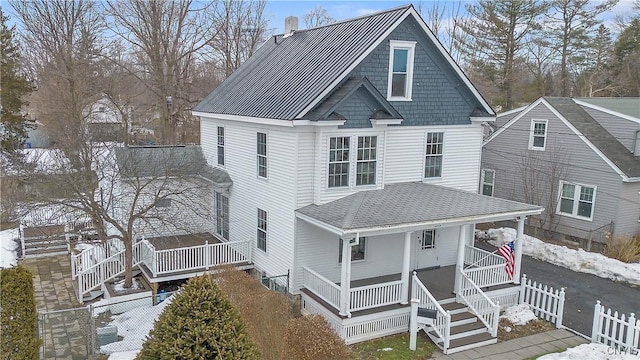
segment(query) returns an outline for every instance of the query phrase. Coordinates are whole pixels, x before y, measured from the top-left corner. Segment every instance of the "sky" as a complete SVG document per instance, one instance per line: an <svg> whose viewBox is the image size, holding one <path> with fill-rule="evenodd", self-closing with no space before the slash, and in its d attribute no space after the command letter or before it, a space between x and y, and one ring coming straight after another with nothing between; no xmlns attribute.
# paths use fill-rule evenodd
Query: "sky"
<svg viewBox="0 0 640 360"><path fill-rule="evenodd" d="M363 1L315 0L289 1L282 0L271 0L267 2L266 11L266 16L269 21L269 27L273 29L275 34L279 34L284 32L284 19L288 16L297 16L299 19L299 28L304 28L303 16L316 7L320 6L327 10L329 15L338 20L342 20L412 3L411 1L401 1L375 0ZM601 16L605 23L612 22L616 14L628 14L633 6L633 0L620 0L620 2L609 12ZM424 0L426 1L414 1L413 3L417 8L420 4L424 9L433 5L435 1ZM445 5L448 3L450 7L458 1L439 1ZM594 0L594 2L603 2L599 0ZM465 2L474 2L472 1L462 1Z"/></svg>

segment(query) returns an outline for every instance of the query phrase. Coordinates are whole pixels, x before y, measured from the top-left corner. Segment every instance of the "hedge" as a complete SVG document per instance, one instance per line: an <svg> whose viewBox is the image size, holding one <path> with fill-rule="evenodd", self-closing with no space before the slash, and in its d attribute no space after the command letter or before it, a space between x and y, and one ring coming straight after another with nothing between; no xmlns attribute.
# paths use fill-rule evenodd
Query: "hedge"
<svg viewBox="0 0 640 360"><path fill-rule="evenodd" d="M37 313L31 272L18 264L17 267L0 270L0 359L5 360L37 359L40 342L37 336Z"/></svg>

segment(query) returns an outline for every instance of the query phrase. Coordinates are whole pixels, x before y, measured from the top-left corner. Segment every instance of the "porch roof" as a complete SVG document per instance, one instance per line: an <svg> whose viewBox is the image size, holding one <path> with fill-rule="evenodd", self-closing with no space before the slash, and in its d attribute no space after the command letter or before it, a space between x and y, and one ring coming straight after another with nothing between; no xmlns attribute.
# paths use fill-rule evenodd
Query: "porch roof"
<svg viewBox="0 0 640 360"><path fill-rule="evenodd" d="M410 231L431 226L436 227L450 225L506 220L522 216L535 215L545 211L543 207L487 196L447 187L417 182L384 185L385 189L362 191L322 205L311 204L296 210L297 217L338 234L354 234L358 232Z"/></svg>

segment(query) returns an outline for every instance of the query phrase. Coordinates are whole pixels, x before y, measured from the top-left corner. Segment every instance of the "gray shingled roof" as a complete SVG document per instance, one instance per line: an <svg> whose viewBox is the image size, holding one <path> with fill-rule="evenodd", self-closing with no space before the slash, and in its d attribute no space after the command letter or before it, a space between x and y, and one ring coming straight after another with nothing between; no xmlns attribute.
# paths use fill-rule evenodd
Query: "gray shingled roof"
<svg viewBox="0 0 640 360"><path fill-rule="evenodd" d="M199 175L211 181L220 186L229 186L233 183L227 172L221 169L209 166L199 146L191 145L193 146L168 146L120 147L115 149L116 160L120 172L124 178L143 177L186 176Z"/></svg>
<svg viewBox="0 0 640 360"><path fill-rule="evenodd" d="M261 46L255 54L193 109L193 111L292 120L313 101L359 57L377 41L412 5L407 5L374 14L315 28L297 31L291 36L276 35Z"/></svg>
<svg viewBox="0 0 640 360"><path fill-rule="evenodd" d="M570 98L546 97L543 98L579 131L610 160L628 177L640 177L640 157L635 156L600 124L587 113L582 107L577 104Z"/></svg>
<svg viewBox="0 0 640 360"><path fill-rule="evenodd" d="M353 95L357 90L361 88L368 92L371 96L378 104L376 109L370 116L370 118L379 119L401 119L402 116L371 83L366 77L354 77L347 80L319 105L315 109L304 116L304 119L315 120L328 119L339 106Z"/></svg>
<svg viewBox="0 0 640 360"><path fill-rule="evenodd" d="M447 187L417 182L386 185L384 189L378 190L363 191L322 205L308 205L296 211L301 214L346 231L357 229L376 228L454 219L462 219L473 217L519 213L523 215L542 212L543 208L536 206L493 197L486 196Z"/></svg>
<svg viewBox="0 0 640 360"><path fill-rule="evenodd" d="M577 100L614 111L623 114L634 117L640 119L640 97L627 97L623 98L577 98Z"/></svg>

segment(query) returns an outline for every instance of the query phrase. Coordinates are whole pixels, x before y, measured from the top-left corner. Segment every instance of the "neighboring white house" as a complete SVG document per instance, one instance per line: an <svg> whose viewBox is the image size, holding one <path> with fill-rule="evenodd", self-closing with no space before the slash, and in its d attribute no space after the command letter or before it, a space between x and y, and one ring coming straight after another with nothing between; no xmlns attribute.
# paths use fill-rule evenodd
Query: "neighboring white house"
<svg viewBox="0 0 640 360"><path fill-rule="evenodd" d="M542 213L544 208L477 194L481 161L482 123L495 120L495 113L440 44L412 6L405 6L312 29L298 30L287 25L286 34L272 37L244 64L192 110L201 122L201 146L209 164L227 173L234 182L228 191L214 193L214 232L225 241L250 241L254 269L268 276L291 273L289 292L301 296L303 313L321 313L348 343L408 330L409 298L419 298L423 306L438 310L437 325L430 335L447 353L495 341L497 326L495 297L486 297L481 288L518 281L523 244L516 242L516 274L512 281L506 276L504 258L473 247L473 230L476 223L503 220L517 220L521 239L525 217ZM469 331L453 330L457 324L444 309L457 303L465 303L481 325ZM436 273L422 270L412 279L411 270L450 269L451 278L438 279Z"/></svg>
<svg viewBox="0 0 640 360"><path fill-rule="evenodd" d="M523 201L543 206L549 210L541 216L542 223L534 221L529 224L581 242L586 246L602 247L608 236L619 234L640 234L640 98L600 98L580 99L544 97L527 106L498 115L496 123L497 127L485 141L483 146L481 190L484 194L517 201Z"/></svg>

